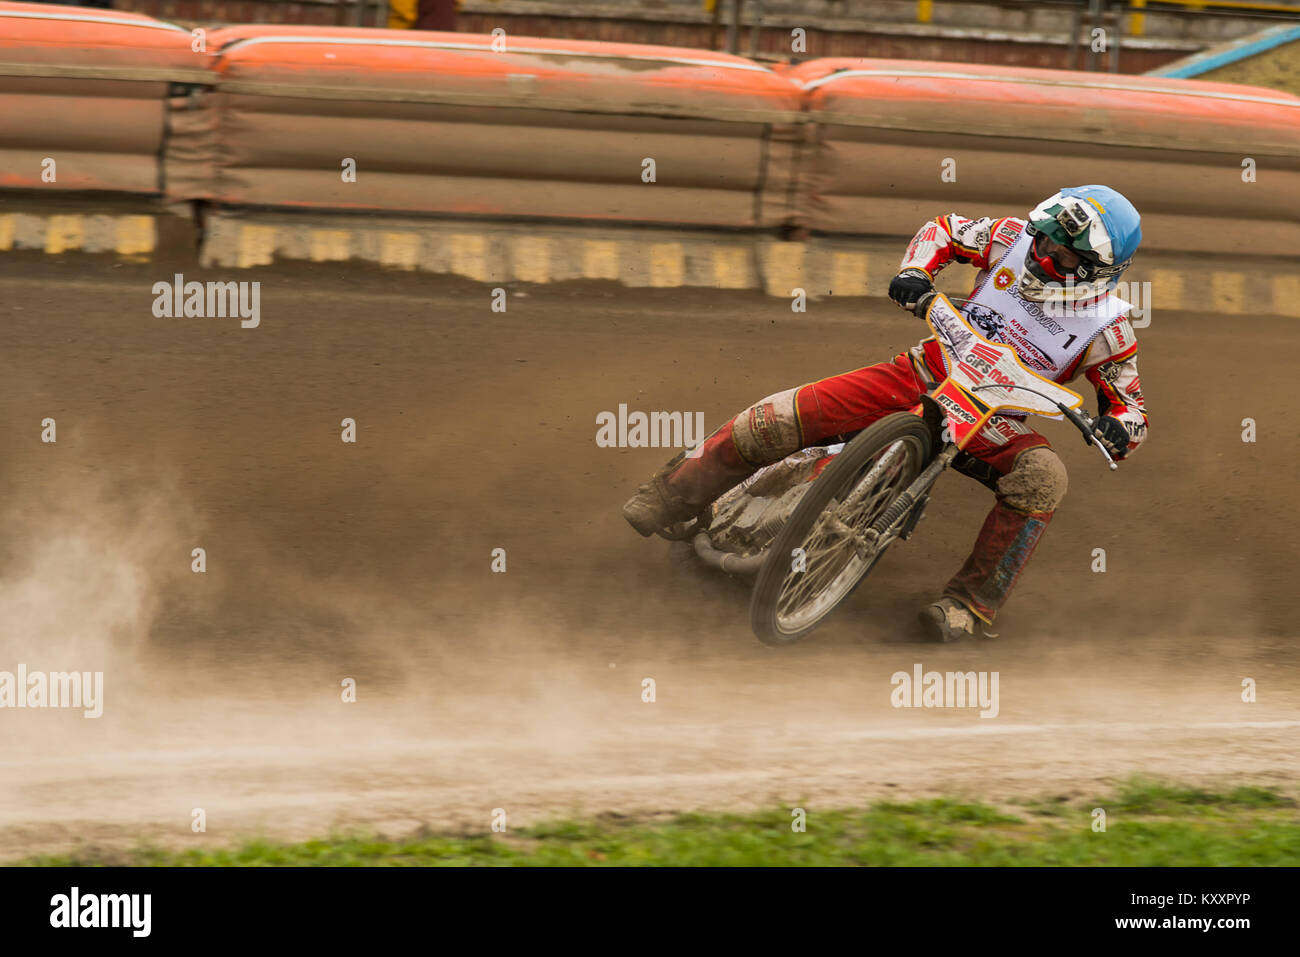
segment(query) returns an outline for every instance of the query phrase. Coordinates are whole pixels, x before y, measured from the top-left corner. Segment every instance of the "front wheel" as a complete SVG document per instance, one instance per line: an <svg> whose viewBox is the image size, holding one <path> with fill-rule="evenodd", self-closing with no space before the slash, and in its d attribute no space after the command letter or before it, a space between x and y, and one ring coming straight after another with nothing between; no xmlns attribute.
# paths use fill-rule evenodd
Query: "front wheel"
<svg viewBox="0 0 1300 957"><path fill-rule="evenodd" d="M879 420L856 436L814 482L772 544L755 583L751 604L751 621L755 636L768 645L790 644L814 630L835 607L854 590L897 536L903 518L878 535L868 534L873 524L924 469L932 453L931 431L923 419L911 413L896 413Z"/></svg>

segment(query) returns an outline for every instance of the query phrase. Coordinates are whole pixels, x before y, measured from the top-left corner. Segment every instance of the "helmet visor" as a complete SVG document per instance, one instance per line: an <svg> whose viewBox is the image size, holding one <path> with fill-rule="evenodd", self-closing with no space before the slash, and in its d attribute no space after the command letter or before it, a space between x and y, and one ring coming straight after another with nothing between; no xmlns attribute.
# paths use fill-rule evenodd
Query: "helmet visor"
<svg viewBox="0 0 1300 957"><path fill-rule="evenodd" d="M1045 276L1058 282L1065 281L1067 277L1073 275L1080 264L1082 258L1077 253L1065 246L1056 242L1040 231L1034 237L1031 245L1030 254Z"/></svg>

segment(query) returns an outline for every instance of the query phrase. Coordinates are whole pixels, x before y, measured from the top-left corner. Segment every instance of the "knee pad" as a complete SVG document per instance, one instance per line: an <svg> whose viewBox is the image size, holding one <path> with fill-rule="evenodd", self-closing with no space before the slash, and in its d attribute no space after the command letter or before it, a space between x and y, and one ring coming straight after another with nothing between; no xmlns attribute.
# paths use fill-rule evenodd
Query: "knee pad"
<svg viewBox="0 0 1300 957"><path fill-rule="evenodd" d="M1053 512L1059 505L1067 492L1068 482L1065 466L1057 454L1048 447L1035 447L1018 455L1012 471L997 481L997 491L1007 505L1021 512Z"/></svg>
<svg viewBox="0 0 1300 957"><path fill-rule="evenodd" d="M802 439L796 407L797 388L766 397L737 416L732 424L732 437L738 452L749 464L760 465L777 461L802 447Z"/></svg>

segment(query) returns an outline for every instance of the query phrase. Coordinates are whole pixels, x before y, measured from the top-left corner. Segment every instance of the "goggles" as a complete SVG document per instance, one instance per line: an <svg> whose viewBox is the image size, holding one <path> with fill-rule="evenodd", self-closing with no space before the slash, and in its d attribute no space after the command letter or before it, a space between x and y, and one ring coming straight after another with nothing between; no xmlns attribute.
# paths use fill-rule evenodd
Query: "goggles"
<svg viewBox="0 0 1300 957"><path fill-rule="evenodd" d="M1057 281L1064 281L1068 276L1079 275L1081 279L1083 274L1079 272L1087 263L1081 257L1077 265L1071 266L1063 262L1063 258L1072 253L1077 257L1078 253L1058 244L1057 249L1050 253L1043 249L1045 235L1040 232L1033 239L1030 251L1032 258L1047 276Z"/></svg>

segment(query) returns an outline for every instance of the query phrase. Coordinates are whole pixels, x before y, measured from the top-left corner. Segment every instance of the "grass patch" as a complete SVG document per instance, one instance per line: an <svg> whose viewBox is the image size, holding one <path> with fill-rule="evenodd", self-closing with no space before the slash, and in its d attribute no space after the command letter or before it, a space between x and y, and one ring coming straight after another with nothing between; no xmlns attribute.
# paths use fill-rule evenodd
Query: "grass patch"
<svg viewBox="0 0 1300 957"><path fill-rule="evenodd" d="M41 856L19 863L30 865L241 866L841 866L1207 866L1293 865L1300 861L1300 818L1294 800L1270 788L1246 787L1220 792L1134 778L1110 797L1076 801L1058 795L1021 803L1014 814L980 803L941 799L905 803L879 802L867 808L830 810L807 808L806 832L793 831L791 808L775 808L748 814L682 814L652 822L611 816L548 822L499 834L465 835L424 833L398 840L353 833L288 845L255 839L232 849L167 850L151 847L115 852L86 851L66 856ZM1107 811L1106 832L1092 831L1094 807Z"/></svg>
<svg viewBox="0 0 1300 957"><path fill-rule="evenodd" d="M1262 809L1296 807L1296 802L1268 788L1241 786L1225 793L1209 791L1199 788L1183 787L1138 777L1132 779L1121 788L1117 796L1109 805L1099 800L1097 806L1109 806L1128 813L1168 815L1176 812L1211 815L1250 809Z"/></svg>

